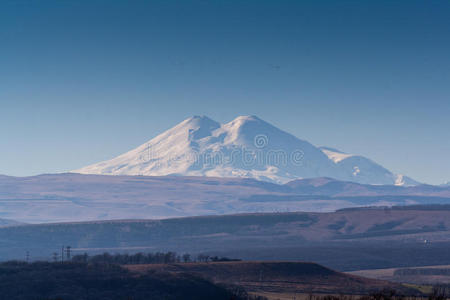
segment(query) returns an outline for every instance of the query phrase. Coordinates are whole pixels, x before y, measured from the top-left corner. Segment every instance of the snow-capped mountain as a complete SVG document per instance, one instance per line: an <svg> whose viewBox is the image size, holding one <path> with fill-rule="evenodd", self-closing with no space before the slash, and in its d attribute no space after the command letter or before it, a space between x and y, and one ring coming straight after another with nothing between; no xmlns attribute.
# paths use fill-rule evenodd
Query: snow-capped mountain
<svg viewBox="0 0 450 300"><path fill-rule="evenodd" d="M277 183L283 183L300 178L330 177L342 180L371 184L415 185L417 182L405 176L395 174L365 157L349 154L327 147L319 148L284 131L254 116L241 116L226 124L221 124L204 116L193 116L135 149L110 160L98 163L73 171L75 173L113 175L142 175L153 176L172 175L228 177L245 177Z"/></svg>
<svg viewBox="0 0 450 300"><path fill-rule="evenodd" d="M399 174L394 174L385 168L369 159L362 156L350 154L328 147L319 147L328 157L331 160L337 165L341 172L344 172L343 176L346 176L347 180L361 183L378 184L394 184L400 186L408 186L421 184L409 177Z"/></svg>

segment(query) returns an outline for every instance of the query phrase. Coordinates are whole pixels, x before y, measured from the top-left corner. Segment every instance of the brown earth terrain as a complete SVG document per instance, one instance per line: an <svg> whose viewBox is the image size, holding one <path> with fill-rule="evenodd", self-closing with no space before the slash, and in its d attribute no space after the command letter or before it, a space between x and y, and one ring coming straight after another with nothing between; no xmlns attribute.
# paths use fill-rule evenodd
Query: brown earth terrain
<svg viewBox="0 0 450 300"><path fill-rule="evenodd" d="M126 268L134 272L143 273L151 271L158 271L193 274L203 276L217 283L222 283L238 285L243 287L248 291L255 294L283 294L306 293L321 293L330 294L335 293L361 295L385 289L393 289L405 293L417 293L417 291L407 288L399 284L352 275L337 272L314 263L300 262L244 262L220 262L198 263L158 264L136 265L125 265Z"/></svg>
<svg viewBox="0 0 450 300"><path fill-rule="evenodd" d="M346 274L350 274L364 277L401 283L420 284L450 284L450 265L438 265L434 266L428 266L404 268L389 268L385 269L363 270L349 272Z"/></svg>

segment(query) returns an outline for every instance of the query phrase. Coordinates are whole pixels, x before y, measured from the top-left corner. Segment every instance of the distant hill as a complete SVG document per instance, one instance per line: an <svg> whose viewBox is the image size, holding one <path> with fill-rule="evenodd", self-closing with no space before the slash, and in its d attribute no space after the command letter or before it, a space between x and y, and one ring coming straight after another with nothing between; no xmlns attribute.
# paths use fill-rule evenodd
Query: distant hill
<svg viewBox="0 0 450 300"><path fill-rule="evenodd" d="M137 275L115 265L106 265L66 263L48 263L42 262L34 263L14 262L0 263L0 294L2 299L62 299L66 300L91 299L99 299L120 300L124 299L145 300L151 299L158 300L174 300L178 299L193 300L207 300L211 299L224 300L234 299L239 300L249 300L245 297L239 297L226 289L211 282L201 277L190 274L172 273L165 272L149 273Z"/></svg>
<svg viewBox="0 0 450 300"><path fill-rule="evenodd" d="M0 227L15 226L20 225L24 225L25 223L12 220L8 219L0 219Z"/></svg>
<svg viewBox="0 0 450 300"><path fill-rule="evenodd" d="M314 263L298 262L272 262L231 262L189 263L158 265L126 265L125 267L131 271L145 274L149 271L161 271L173 273L185 273L203 276L216 282L240 285L250 292L259 293L263 292L282 293L325 293L348 294L367 294L386 289L393 289L400 293L417 292L406 288L398 284L349 275L337 272Z"/></svg>
<svg viewBox="0 0 450 300"><path fill-rule="evenodd" d="M29 177L0 177L0 209L2 217L28 223L62 222L119 219L155 219L190 216L264 212L283 212L296 211L327 212L349 207L407 205L418 204L450 204L450 187L424 185L408 187L388 185L367 185L324 178L296 180L283 185L243 178L223 178L167 176L160 177L144 176L122 176L63 174L51 174Z"/></svg>
<svg viewBox="0 0 450 300"><path fill-rule="evenodd" d="M275 213L193 217L158 220L124 220L28 225L0 228L0 255L3 259L23 258L26 251L30 251L32 257L49 259L52 253L59 250L62 245L71 245L75 253L89 252L93 253L110 252L169 251L196 253L204 252L217 255L254 260L261 259L266 260L281 259L314 261L339 270L346 270L411 266L450 263L448 248L450 244L450 206L421 206L417 207L349 209L330 213Z"/></svg>

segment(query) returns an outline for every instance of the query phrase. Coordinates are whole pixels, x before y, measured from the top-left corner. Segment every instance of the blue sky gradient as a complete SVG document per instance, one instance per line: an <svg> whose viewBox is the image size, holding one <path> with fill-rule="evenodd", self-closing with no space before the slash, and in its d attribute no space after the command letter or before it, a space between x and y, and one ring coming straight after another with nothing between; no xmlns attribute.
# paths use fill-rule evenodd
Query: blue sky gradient
<svg viewBox="0 0 450 300"><path fill-rule="evenodd" d="M67 171L113 157L143 143L191 115L206 115L220 122L227 122L239 115L255 115L289 132L318 146L324 145L371 158L391 170L428 183L438 184L450 180L450 1L385 0L371 1L104 1L48 0L44 1L0 1L0 10L0 173L19 176Z"/></svg>

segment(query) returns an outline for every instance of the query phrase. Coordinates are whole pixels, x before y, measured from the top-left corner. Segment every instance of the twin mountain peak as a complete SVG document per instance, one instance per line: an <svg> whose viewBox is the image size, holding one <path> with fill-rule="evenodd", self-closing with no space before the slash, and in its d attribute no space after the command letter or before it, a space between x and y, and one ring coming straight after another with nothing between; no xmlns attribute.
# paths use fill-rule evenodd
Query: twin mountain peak
<svg viewBox="0 0 450 300"><path fill-rule="evenodd" d="M71 172L86 174L163 176L167 175L225 177L242 177L277 183L285 183L292 180L302 178L329 177L341 180L369 184L415 185L419 183L406 176L395 174L371 160L362 156L349 154L329 147L317 147L282 130L255 116L240 116L228 123L222 124L203 115L189 118L138 147L113 159L87 166Z"/></svg>

